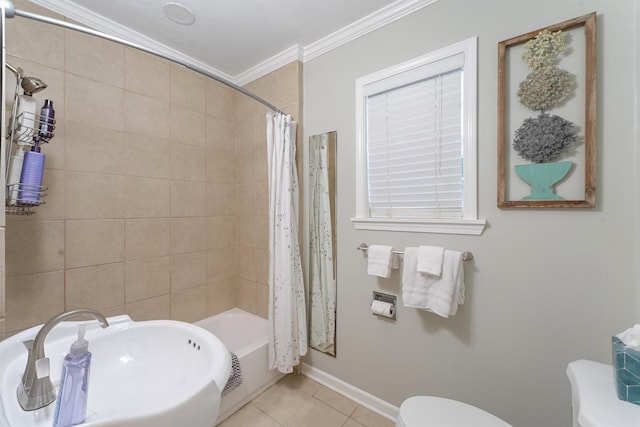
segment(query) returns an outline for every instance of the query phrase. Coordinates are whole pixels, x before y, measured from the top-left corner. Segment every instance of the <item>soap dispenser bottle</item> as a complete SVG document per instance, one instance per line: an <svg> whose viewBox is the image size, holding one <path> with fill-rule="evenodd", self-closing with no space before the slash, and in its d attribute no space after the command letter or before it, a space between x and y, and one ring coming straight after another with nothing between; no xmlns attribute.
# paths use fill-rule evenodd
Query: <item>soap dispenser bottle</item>
<svg viewBox="0 0 640 427"><path fill-rule="evenodd" d="M88 393L88 384L91 358L91 354L88 350L88 341L84 339L85 329L85 325L79 325L78 334L78 338L71 346L69 354L64 359L61 379L54 418L53 427L67 427L79 424L85 422Z"/></svg>

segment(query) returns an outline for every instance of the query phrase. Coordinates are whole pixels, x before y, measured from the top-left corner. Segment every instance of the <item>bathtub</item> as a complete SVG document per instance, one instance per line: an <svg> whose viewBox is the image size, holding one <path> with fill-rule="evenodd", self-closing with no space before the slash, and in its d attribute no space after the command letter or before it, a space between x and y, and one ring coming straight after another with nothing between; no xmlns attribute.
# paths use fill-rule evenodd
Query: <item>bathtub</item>
<svg viewBox="0 0 640 427"><path fill-rule="evenodd" d="M241 385L222 398L216 424L220 423L285 375L278 371L268 369L268 325L267 320L237 308L235 308L196 322L195 324L204 328L216 335L226 346L229 350L237 355L240 364L243 380Z"/></svg>

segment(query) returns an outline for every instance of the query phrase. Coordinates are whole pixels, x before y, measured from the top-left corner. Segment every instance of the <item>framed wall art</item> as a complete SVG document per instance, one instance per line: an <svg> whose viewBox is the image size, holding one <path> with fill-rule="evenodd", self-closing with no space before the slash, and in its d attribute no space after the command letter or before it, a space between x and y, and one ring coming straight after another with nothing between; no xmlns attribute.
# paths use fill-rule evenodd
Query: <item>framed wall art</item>
<svg viewBox="0 0 640 427"><path fill-rule="evenodd" d="M596 204L595 156L596 133L596 12L499 42L498 51L498 208L593 208Z"/></svg>

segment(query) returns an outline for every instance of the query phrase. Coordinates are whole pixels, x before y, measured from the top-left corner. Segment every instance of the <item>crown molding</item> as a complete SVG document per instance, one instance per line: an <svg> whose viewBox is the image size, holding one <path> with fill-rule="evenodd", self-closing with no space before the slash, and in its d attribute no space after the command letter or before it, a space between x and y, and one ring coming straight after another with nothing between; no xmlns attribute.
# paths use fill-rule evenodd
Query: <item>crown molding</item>
<svg viewBox="0 0 640 427"><path fill-rule="evenodd" d="M297 44L262 62L242 73L238 75L234 78L235 83L242 86L267 74L280 68L285 65L297 60L302 61L304 56L304 49L301 45Z"/></svg>
<svg viewBox="0 0 640 427"><path fill-rule="evenodd" d="M323 54L367 34L438 1L439 0L399 0L315 42L304 47L303 57L303 61L307 61Z"/></svg>
<svg viewBox="0 0 640 427"><path fill-rule="evenodd" d="M97 15L88 10L66 0L31 0L31 2L102 32L124 39L156 51L185 64L193 65L241 86L259 78L293 61L297 60L304 62L321 55L358 38L438 1L439 0L399 0L321 39L306 46L295 45L254 66L237 76L231 76L206 64L196 60L139 33L127 28L116 22Z"/></svg>

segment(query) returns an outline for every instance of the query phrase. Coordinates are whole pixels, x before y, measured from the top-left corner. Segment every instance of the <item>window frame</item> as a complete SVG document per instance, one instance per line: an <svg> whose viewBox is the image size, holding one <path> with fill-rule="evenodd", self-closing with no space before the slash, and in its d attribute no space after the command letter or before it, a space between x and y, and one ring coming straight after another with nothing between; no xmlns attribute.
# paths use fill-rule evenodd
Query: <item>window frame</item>
<svg viewBox="0 0 640 427"><path fill-rule="evenodd" d="M437 233L478 235L482 234L486 221L477 218L477 137L476 133L477 99L477 37L474 36L424 55L356 79L356 216L350 219L356 229ZM367 148L365 139L366 131L366 87L382 80L396 78L404 72L411 76L410 71L460 54L464 56L463 91L463 137L464 141L463 152L464 163L463 176L463 218L394 217L373 217L369 215L367 180ZM417 81L415 77L399 81L397 87Z"/></svg>

